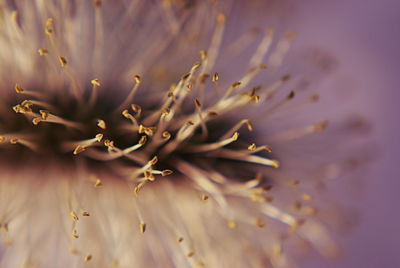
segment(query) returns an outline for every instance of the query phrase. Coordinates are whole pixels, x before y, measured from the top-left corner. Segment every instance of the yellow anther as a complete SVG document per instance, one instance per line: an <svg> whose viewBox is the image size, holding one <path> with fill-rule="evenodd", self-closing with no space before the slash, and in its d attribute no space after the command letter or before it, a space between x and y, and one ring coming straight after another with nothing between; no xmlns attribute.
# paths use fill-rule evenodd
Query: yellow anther
<svg viewBox="0 0 400 268"><path fill-rule="evenodd" d="M49 114L49 112L44 110L40 110L39 113L40 111L41 117L44 121L45 120L48 118Z"/></svg>
<svg viewBox="0 0 400 268"><path fill-rule="evenodd" d="M239 136L239 134L240 133L236 132L232 135L232 140L234 140L234 141L238 140Z"/></svg>
<svg viewBox="0 0 400 268"><path fill-rule="evenodd" d="M146 136L142 136L138 142L138 144L143 145L147 142L147 137Z"/></svg>
<svg viewBox="0 0 400 268"><path fill-rule="evenodd" d="M177 240L178 244L179 243L183 242L184 238L182 237L178 237Z"/></svg>
<svg viewBox="0 0 400 268"><path fill-rule="evenodd" d="M141 224L140 222L140 233L142 233L143 234L146 230L146 224L142 222Z"/></svg>
<svg viewBox="0 0 400 268"><path fill-rule="evenodd" d="M72 238L77 239L79 238L79 236L76 229L73 229L71 234Z"/></svg>
<svg viewBox="0 0 400 268"><path fill-rule="evenodd" d="M5 137L4 136L0 136L0 143L3 143L5 141Z"/></svg>
<svg viewBox="0 0 400 268"><path fill-rule="evenodd" d="M138 133L140 134L144 133L145 127L143 125L139 125L138 129Z"/></svg>
<svg viewBox="0 0 400 268"><path fill-rule="evenodd" d="M52 18L48 18L45 23L45 32L47 35L51 35L53 32L53 20Z"/></svg>
<svg viewBox="0 0 400 268"><path fill-rule="evenodd" d="M215 72L212 77L212 82L218 82L219 78L219 74L216 72Z"/></svg>
<svg viewBox="0 0 400 268"><path fill-rule="evenodd" d="M80 145L79 145L74 149L73 154L76 155L86 150L86 148Z"/></svg>
<svg viewBox="0 0 400 268"><path fill-rule="evenodd" d="M162 133L162 137L168 140L169 139L171 138L171 134L167 131L165 131Z"/></svg>
<svg viewBox="0 0 400 268"><path fill-rule="evenodd" d="M154 181L155 179L154 175L149 171L145 171L144 174L145 178L150 181Z"/></svg>
<svg viewBox="0 0 400 268"><path fill-rule="evenodd" d="M132 111L138 114L140 114L142 109L141 108L141 107L135 104L131 104L131 107Z"/></svg>
<svg viewBox="0 0 400 268"><path fill-rule="evenodd" d="M102 181L98 178L95 179L94 187L97 187L95 188L100 187L102 186Z"/></svg>
<svg viewBox="0 0 400 268"><path fill-rule="evenodd" d="M22 93L24 91L20 85L19 84L15 84L14 88L17 94L18 93Z"/></svg>
<svg viewBox="0 0 400 268"><path fill-rule="evenodd" d="M271 151L272 153L272 148L266 145L264 145L263 148L264 150L270 153Z"/></svg>
<svg viewBox="0 0 400 268"><path fill-rule="evenodd" d="M253 144L249 145L247 149L251 151L257 150L255 149L257 148L255 144L256 143L251 143Z"/></svg>
<svg viewBox="0 0 400 268"><path fill-rule="evenodd" d="M98 142L102 142L101 141L103 138L103 134L100 133L96 135L95 138Z"/></svg>
<svg viewBox="0 0 400 268"><path fill-rule="evenodd" d="M193 65L192 70L193 71L194 71L198 69L201 65L201 63L199 62L197 62Z"/></svg>
<svg viewBox="0 0 400 268"><path fill-rule="evenodd" d="M84 211L80 214L85 217L91 216L90 215L90 213L86 211Z"/></svg>
<svg viewBox="0 0 400 268"><path fill-rule="evenodd" d="M79 219L77 215L73 210L72 212L71 210L70 215L73 221L78 221Z"/></svg>
<svg viewBox="0 0 400 268"><path fill-rule="evenodd" d="M234 82L231 86L233 87L231 88L236 88L240 86L241 84L241 82L239 81Z"/></svg>
<svg viewBox="0 0 400 268"><path fill-rule="evenodd" d="M10 143L14 145L18 143L18 139L16 138L11 138L10 141Z"/></svg>
<svg viewBox="0 0 400 268"><path fill-rule="evenodd" d="M188 73L186 74L180 79L185 80L191 76L191 73Z"/></svg>
<svg viewBox="0 0 400 268"><path fill-rule="evenodd" d="M58 56L59 64L60 62L61 67L65 67L67 64L67 63L66 59L62 56Z"/></svg>
<svg viewBox="0 0 400 268"><path fill-rule="evenodd" d="M203 61L207 59L207 52L204 50L200 50L199 52L201 60Z"/></svg>
<svg viewBox="0 0 400 268"><path fill-rule="evenodd" d="M106 128L106 124L104 120L99 119L97 122L97 126L102 129L105 130Z"/></svg>
<svg viewBox="0 0 400 268"><path fill-rule="evenodd" d="M135 196L136 195L138 195L139 191L143 188L144 184L144 182L142 182L138 184L134 189Z"/></svg>
<svg viewBox="0 0 400 268"><path fill-rule="evenodd" d="M158 161L158 157L156 156L154 156L149 162L150 165L155 165Z"/></svg>
<svg viewBox="0 0 400 268"><path fill-rule="evenodd" d="M209 199L209 196L205 194L202 194L201 196L201 200L206 201Z"/></svg>
<svg viewBox="0 0 400 268"><path fill-rule="evenodd" d="M32 123L35 125L38 125L43 119L39 117L34 118L32 119Z"/></svg>
<svg viewBox="0 0 400 268"><path fill-rule="evenodd" d="M38 52L40 56L44 56L48 54L48 50L43 48L39 49L38 48Z"/></svg>
<svg viewBox="0 0 400 268"><path fill-rule="evenodd" d="M89 254L84 257L84 261L87 262L91 260L92 259L92 255L90 254Z"/></svg>
<svg viewBox="0 0 400 268"><path fill-rule="evenodd" d="M245 122L246 126L249 131L253 131L253 126L250 120L246 120Z"/></svg>
<svg viewBox="0 0 400 268"><path fill-rule="evenodd" d="M132 117L132 116L129 112L129 111L125 109L125 110L122 111L122 115L126 118L128 119Z"/></svg>
<svg viewBox="0 0 400 268"><path fill-rule="evenodd" d="M162 115L165 116L166 116L170 113L170 109L168 108L164 108L162 111Z"/></svg>
<svg viewBox="0 0 400 268"><path fill-rule="evenodd" d="M141 81L141 77L139 75L135 75L134 77L136 84L139 84Z"/></svg>
<svg viewBox="0 0 400 268"><path fill-rule="evenodd" d="M115 148L114 145L114 141L112 141L108 139L106 139L105 141L104 139L104 144L107 148L108 147L109 150L111 150Z"/></svg>
<svg viewBox="0 0 400 268"><path fill-rule="evenodd" d="M166 169L167 170L163 170L161 173L162 176L167 176L172 174L174 172L172 170Z"/></svg>
<svg viewBox="0 0 400 268"><path fill-rule="evenodd" d="M280 166L280 162L277 160L272 160L272 166L275 168L279 168Z"/></svg>
<svg viewBox="0 0 400 268"><path fill-rule="evenodd" d="M256 104L259 103L260 97L257 95L251 97L251 101Z"/></svg>
<svg viewBox="0 0 400 268"><path fill-rule="evenodd" d="M149 136L153 136L154 134L155 128L147 127L144 128L144 133Z"/></svg>
<svg viewBox="0 0 400 268"><path fill-rule="evenodd" d="M99 86L98 87L101 85L99 79L96 78L96 79L91 80L91 84L95 86Z"/></svg>

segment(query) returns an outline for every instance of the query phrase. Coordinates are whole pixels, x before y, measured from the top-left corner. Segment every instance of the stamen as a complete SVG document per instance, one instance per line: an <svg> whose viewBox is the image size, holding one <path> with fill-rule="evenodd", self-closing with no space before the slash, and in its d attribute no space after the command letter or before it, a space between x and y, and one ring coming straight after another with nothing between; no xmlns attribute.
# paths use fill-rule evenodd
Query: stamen
<svg viewBox="0 0 400 268"><path fill-rule="evenodd" d="M224 31L226 18L224 14L220 13L217 17L217 25L211 41L211 43L207 54L208 54L207 58L204 62L203 67L201 71L201 73L208 73L214 66L222 40L223 35Z"/></svg>
<svg viewBox="0 0 400 268"><path fill-rule="evenodd" d="M251 120L245 119L243 120L242 120L235 125L223 135L220 139L221 140L227 139L227 138L231 136L236 132L243 126L246 125L247 130L249 131L253 131L253 127L250 121Z"/></svg>
<svg viewBox="0 0 400 268"><path fill-rule="evenodd" d="M250 60L249 65L249 69L253 68L261 64L270 47L272 43L274 32L273 28L268 28L265 33L265 35L263 39L259 45L256 51Z"/></svg>
<svg viewBox="0 0 400 268"><path fill-rule="evenodd" d="M26 90L22 88L19 84L15 84L14 90L15 88L16 93L21 94L28 95L34 97L36 97L40 99L46 99L45 95L42 94L38 92Z"/></svg>
<svg viewBox="0 0 400 268"><path fill-rule="evenodd" d="M320 122L319 123L300 128L292 130L290 130L274 135L268 139L272 142L276 142L280 143L285 142L304 137L304 136L320 131L325 130L328 124L328 120L324 120Z"/></svg>
<svg viewBox="0 0 400 268"><path fill-rule="evenodd" d="M195 153L211 151L221 148L237 140L239 136L239 134L240 133L236 132L231 136L233 137L224 140L213 143L196 145L188 145L187 148L184 149L188 151L188 152Z"/></svg>
<svg viewBox="0 0 400 268"><path fill-rule="evenodd" d="M283 61L284 56L285 56L289 49L293 40L295 39L295 33L291 31L287 31L284 36L278 43L276 49L269 59L269 65L273 67L279 67Z"/></svg>
<svg viewBox="0 0 400 268"><path fill-rule="evenodd" d="M123 103L114 111L117 112L118 112L122 110L130 104L131 104L135 96L139 86L141 82L141 78L139 75L135 75L134 77L135 83L129 94L125 99Z"/></svg>
<svg viewBox="0 0 400 268"><path fill-rule="evenodd" d="M253 155L248 155L235 151L226 149L222 149L217 153L219 157L237 160L243 161L255 164L259 164L269 166L271 166L275 168L279 168L279 163L277 160L273 160Z"/></svg>
<svg viewBox="0 0 400 268"><path fill-rule="evenodd" d="M91 80L92 88L92 89L88 104L89 107L92 108L96 102L98 95L98 90L97 88L101 86L99 79L96 78L96 79Z"/></svg>
<svg viewBox="0 0 400 268"><path fill-rule="evenodd" d="M65 151L70 151L74 149L73 153L74 155L78 154L82 152L87 148L91 146L100 145L100 143L103 138L103 134L99 133L93 138L85 140L80 141L68 142L64 142L63 146L62 146Z"/></svg>

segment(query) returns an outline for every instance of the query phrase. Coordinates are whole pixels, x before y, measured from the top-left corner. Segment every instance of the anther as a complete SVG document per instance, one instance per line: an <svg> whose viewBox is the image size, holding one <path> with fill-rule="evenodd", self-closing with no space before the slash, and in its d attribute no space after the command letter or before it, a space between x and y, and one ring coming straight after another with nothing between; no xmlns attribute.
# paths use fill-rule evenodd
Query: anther
<svg viewBox="0 0 400 268"><path fill-rule="evenodd" d="M73 221L78 221L79 219L77 215L73 210L72 212L71 210L70 215Z"/></svg>
<svg viewBox="0 0 400 268"><path fill-rule="evenodd" d="M46 56L48 54L48 50L43 48L39 49L38 48L38 52L40 56Z"/></svg>
<svg viewBox="0 0 400 268"><path fill-rule="evenodd" d="M67 64L67 60L62 56L58 56L58 59L61 67L65 67Z"/></svg>
<svg viewBox="0 0 400 268"><path fill-rule="evenodd" d="M219 78L219 74L216 72L215 72L212 77L212 82L216 83L217 81L218 83Z"/></svg>
<svg viewBox="0 0 400 268"><path fill-rule="evenodd" d="M74 149L73 154L76 155L86 150L86 148L80 145L79 145Z"/></svg>
<svg viewBox="0 0 400 268"><path fill-rule="evenodd" d="M91 80L91 84L98 87L101 85L99 79L96 78L96 79Z"/></svg>
<svg viewBox="0 0 400 268"><path fill-rule="evenodd" d="M90 215L90 213L86 211L84 211L80 214L85 217L91 216Z"/></svg>
<svg viewBox="0 0 400 268"><path fill-rule="evenodd" d="M140 224L140 233L144 234L143 233L146 231L146 224L142 222Z"/></svg>
<svg viewBox="0 0 400 268"><path fill-rule="evenodd" d="M161 174L163 176L167 176L172 174L174 172L172 170L166 169L167 170L163 170Z"/></svg>
<svg viewBox="0 0 400 268"><path fill-rule="evenodd" d="M89 254L84 257L84 261L87 262L91 260L92 259L92 255L90 254Z"/></svg>
<svg viewBox="0 0 400 268"><path fill-rule="evenodd" d="M72 238L77 239L79 238L79 236L76 229L73 229L71 234Z"/></svg>
<svg viewBox="0 0 400 268"><path fill-rule="evenodd" d="M19 84L15 84L14 88L17 94L18 92L19 94L23 92L24 91L20 85Z"/></svg>
<svg viewBox="0 0 400 268"><path fill-rule="evenodd" d="M53 32L53 20L52 18L48 18L45 23L45 32L47 35L51 35Z"/></svg>
<svg viewBox="0 0 400 268"><path fill-rule="evenodd" d="M200 50L199 52L201 60L203 61L207 59L207 52L204 50Z"/></svg>
<svg viewBox="0 0 400 268"><path fill-rule="evenodd" d="M97 188L102 186L102 181L98 178L95 179L94 187L96 187Z"/></svg>
<svg viewBox="0 0 400 268"><path fill-rule="evenodd" d="M106 128L106 124L104 120L99 119L98 121L97 119L97 126L102 129L105 130Z"/></svg>

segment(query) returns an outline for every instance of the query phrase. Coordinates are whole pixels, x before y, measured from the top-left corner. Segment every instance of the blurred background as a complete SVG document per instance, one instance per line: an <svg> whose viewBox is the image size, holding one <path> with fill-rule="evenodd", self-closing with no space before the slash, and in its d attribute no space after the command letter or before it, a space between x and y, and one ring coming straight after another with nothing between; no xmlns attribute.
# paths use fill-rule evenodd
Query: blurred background
<svg viewBox="0 0 400 268"><path fill-rule="evenodd" d="M400 0L346 0L324 1L313 0L305 1L293 1L289 0L277 1L271 0L267 1L256 0L245 3L252 7L245 11L240 10L235 12L248 12L246 24L268 25L277 22L280 29L293 29L298 33L293 50L312 48L321 49L333 57L335 64L335 71L324 78L324 90L330 91L329 95L332 99L329 109L336 109L335 114L345 110L364 115L373 126L371 133L372 139L368 153L374 156L372 165L367 170L358 190L351 196L343 192L338 198L348 199L356 215L354 225L350 231L345 233L341 240L345 252L340 259L327 263L321 258L317 256L306 261L301 267L313 267L374 268L378 267L391 268L400 268L400 197L400 166L398 153L400 149L400 70Z"/></svg>
<svg viewBox="0 0 400 268"><path fill-rule="evenodd" d="M358 110L374 123L373 135L378 146L371 145L370 154L377 154L376 161L365 180L361 194L353 197L354 204L361 209L357 225L354 230L348 233L344 239L344 255L342 259L328 264L322 264L317 260L312 263L307 263L306 267L315 267L374 268L378 267L391 268L400 267L400 211L399 207L400 171L399 165L400 109L399 105L400 95L400 0L347 0L325 1L312 0L293 5L295 9L292 19L298 29L300 42L315 42L315 45L327 48L338 58L340 66L338 72L333 78L343 81L357 92L355 96L349 93L354 110Z"/></svg>

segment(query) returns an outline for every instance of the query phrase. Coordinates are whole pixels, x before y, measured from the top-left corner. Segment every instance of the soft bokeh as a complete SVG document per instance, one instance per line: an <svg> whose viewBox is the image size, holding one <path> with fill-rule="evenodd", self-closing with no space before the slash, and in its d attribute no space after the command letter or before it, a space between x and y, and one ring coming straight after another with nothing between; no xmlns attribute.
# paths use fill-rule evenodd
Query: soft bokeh
<svg viewBox="0 0 400 268"><path fill-rule="evenodd" d="M400 127L398 118L400 110L398 106L400 81L398 73L400 66L400 35L399 31L400 19L398 13L400 2L395 0L354 0L342 1L308 1L301 4L294 20L299 22L300 37L306 43L312 42L322 47L328 48L340 59L340 66L339 75L335 77L337 85L351 86L356 94L350 94L346 91L342 91L343 106L351 106L354 111L358 111L367 116L374 126L373 135L379 146L371 146L370 153L377 155L373 168L365 180L365 185L360 185L362 194L354 196L354 204L359 205L360 213L356 228L344 238L345 254L342 259L330 264L321 265L318 261L307 267L343 267L347 268L362 267L367 268L384 267L390 268L400 267L399 245L400 241L400 235L398 231L400 224L400 214L397 206L399 202L398 191L400 185L399 178L398 152L399 146L398 140Z"/></svg>

